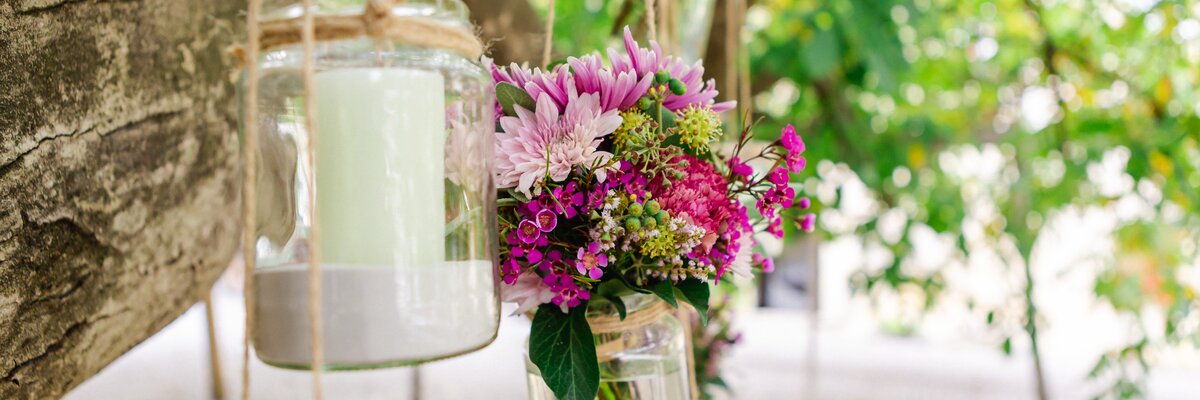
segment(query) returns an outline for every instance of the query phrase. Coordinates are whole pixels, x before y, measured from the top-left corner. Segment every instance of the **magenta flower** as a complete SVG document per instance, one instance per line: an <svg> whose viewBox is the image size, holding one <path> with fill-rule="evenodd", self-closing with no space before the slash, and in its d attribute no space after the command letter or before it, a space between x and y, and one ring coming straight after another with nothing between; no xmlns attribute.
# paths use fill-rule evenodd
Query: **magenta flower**
<svg viewBox="0 0 1200 400"><path fill-rule="evenodd" d="M748 164L744 162L737 156L733 156L729 161L730 168L733 173L742 177L742 179L746 179L750 177L753 173L753 169Z"/></svg>
<svg viewBox="0 0 1200 400"><path fill-rule="evenodd" d="M756 253L753 257L753 262L761 267L764 272L771 272L774 270L774 266L773 259L764 256Z"/></svg>
<svg viewBox="0 0 1200 400"><path fill-rule="evenodd" d="M812 232L815 228L815 222L816 218L815 214L810 213L805 215L801 221L800 225L802 230L806 232Z"/></svg>
<svg viewBox="0 0 1200 400"><path fill-rule="evenodd" d="M547 94L552 101L561 109L568 103L569 99L567 87L571 73L567 71L565 65L559 65L548 71L544 71L538 68L531 69L514 63L505 69L497 67L490 58L483 57L483 63L491 72L493 79L496 83L506 82L525 90L532 98L537 99L543 94ZM503 115L503 111L499 111L497 115Z"/></svg>
<svg viewBox="0 0 1200 400"><path fill-rule="evenodd" d="M545 277L543 281L555 294L551 301L554 304L562 307L564 312L569 308L580 305L582 301L590 299L590 293L580 288L568 274L561 272L552 272Z"/></svg>
<svg viewBox="0 0 1200 400"><path fill-rule="evenodd" d="M784 168L777 168L771 172L768 178L774 184L778 187L788 185L789 180L788 169Z"/></svg>
<svg viewBox="0 0 1200 400"><path fill-rule="evenodd" d="M542 231L538 224L533 221L525 219L520 222L517 229L517 237L523 242L527 244L534 244L541 236Z"/></svg>
<svg viewBox="0 0 1200 400"><path fill-rule="evenodd" d="M578 215L578 208L584 204L584 193L576 191L577 186L576 182L570 182L564 187L555 188L551 193L554 199L549 199L556 211L564 215L565 218L569 219Z"/></svg>
<svg viewBox="0 0 1200 400"><path fill-rule="evenodd" d="M503 281L507 284L511 285L515 283L520 272L520 265L516 260L516 258L509 258L509 259L501 263L501 272L503 276Z"/></svg>
<svg viewBox="0 0 1200 400"><path fill-rule="evenodd" d="M557 225L557 215L552 211L548 209L543 209L535 215L536 224L541 232L550 232L554 230Z"/></svg>
<svg viewBox="0 0 1200 400"><path fill-rule="evenodd" d="M806 147L802 139L796 133L793 125L789 124L782 129L780 141L782 145L788 152L785 160L786 164L791 171L795 173L801 172L806 166L806 160L803 156Z"/></svg>
<svg viewBox="0 0 1200 400"><path fill-rule="evenodd" d="M514 188L530 196L535 185L547 179L557 182L565 181L575 168L592 168L606 163L612 157L611 153L597 149L602 141L602 137L611 133L623 122L617 111L602 112L599 106L599 96L595 94L579 94L571 84L568 88L568 101L564 114L559 117L559 108L549 94L544 93L537 97L536 111L530 111L516 106L517 117L504 117L499 121L505 133L497 133L496 148L496 181L498 188ZM604 179L604 169L593 170L599 181Z"/></svg>
<svg viewBox="0 0 1200 400"><path fill-rule="evenodd" d="M576 268L580 274L588 276L592 279L599 279L603 274L602 267L608 266L608 259L607 255L601 252L599 243L592 242L585 248L582 247L578 249L577 254Z"/></svg>
<svg viewBox="0 0 1200 400"><path fill-rule="evenodd" d="M811 200L807 197L803 197L798 200L798 207L803 210L811 207Z"/></svg>

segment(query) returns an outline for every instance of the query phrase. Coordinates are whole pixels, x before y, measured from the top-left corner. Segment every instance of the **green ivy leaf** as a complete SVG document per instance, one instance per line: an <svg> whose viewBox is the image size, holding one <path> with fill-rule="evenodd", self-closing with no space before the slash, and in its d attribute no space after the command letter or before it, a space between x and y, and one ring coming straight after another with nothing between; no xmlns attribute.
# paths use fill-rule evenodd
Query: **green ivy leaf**
<svg viewBox="0 0 1200 400"><path fill-rule="evenodd" d="M586 303L571 309L569 313L563 314L556 305L546 304L540 306L534 317L530 334L530 359L538 367L546 384L559 400L593 400L599 388L599 370L594 339L586 318Z"/></svg>
<svg viewBox="0 0 1200 400"><path fill-rule="evenodd" d="M683 299L695 308L699 316L701 324L706 325L708 317L710 290L709 284L696 279L685 279L677 284L675 288L677 296Z"/></svg>
<svg viewBox="0 0 1200 400"><path fill-rule="evenodd" d="M675 294L674 287L670 279L664 279L650 289L655 294L673 307L678 307L677 300Z"/></svg>
<svg viewBox="0 0 1200 400"><path fill-rule="evenodd" d="M522 89L510 83L502 82L496 85L496 96L506 116L516 116L516 114L514 106L520 106L525 109L531 111L536 110L536 102L529 94Z"/></svg>

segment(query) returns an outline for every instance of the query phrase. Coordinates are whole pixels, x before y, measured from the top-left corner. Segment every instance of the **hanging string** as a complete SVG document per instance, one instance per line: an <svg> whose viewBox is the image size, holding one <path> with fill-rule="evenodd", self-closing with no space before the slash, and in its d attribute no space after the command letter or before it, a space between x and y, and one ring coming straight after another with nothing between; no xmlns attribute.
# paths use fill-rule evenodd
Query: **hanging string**
<svg viewBox="0 0 1200 400"><path fill-rule="evenodd" d="M735 58L736 50L735 51L736 42L735 38L736 32L736 12L734 3L738 0L725 0L724 5L726 30L725 35L725 52L726 74L725 79L727 87L726 97L736 101L737 93L737 79ZM740 111L740 104L738 108Z"/></svg>
<svg viewBox="0 0 1200 400"><path fill-rule="evenodd" d="M242 206L243 228L242 236L243 274L244 283L243 292L245 311L245 328L243 340L242 369L242 400L248 400L250 384L249 372L250 358L250 344L254 307L253 301L254 273L256 258L255 240L256 234L256 191L258 138L257 93L259 39L260 35L258 21L262 0L248 0L247 27L248 39L245 51L246 58L250 62L244 62L246 85L243 102L245 106L245 120L243 128L243 169Z"/></svg>
<svg viewBox="0 0 1200 400"><path fill-rule="evenodd" d="M307 192L310 216L308 238L308 310L311 352L311 368L314 399L318 400L322 399L321 370L324 364L322 329L322 318L320 306L321 294L321 281L319 260L320 250L316 189L316 164L315 160L317 143L315 116L316 111L314 87L315 63L315 23L312 0L303 0L302 5L304 9L302 34L303 60L302 71L304 91L305 127L308 145L306 161L308 169L307 182Z"/></svg>
<svg viewBox="0 0 1200 400"><path fill-rule="evenodd" d="M754 103L751 102L750 93L750 49L744 45L744 41L742 36L744 30L738 28L738 59L740 60L738 70L738 106L742 108L742 114L749 118L754 111ZM745 22L746 14L746 0L738 0L738 26L741 28Z"/></svg>
<svg viewBox="0 0 1200 400"><path fill-rule="evenodd" d="M658 2L659 9L657 13L659 18L659 23L658 25L662 27L661 33L662 37L656 38L664 50L664 52L671 53L673 50L670 39L669 8L671 0L663 0Z"/></svg>
<svg viewBox="0 0 1200 400"><path fill-rule="evenodd" d="M648 23L649 33L649 37L652 39L657 40L657 21L655 0L645 0L646 15L646 19Z"/></svg>
<svg viewBox="0 0 1200 400"><path fill-rule="evenodd" d="M742 107L742 113L748 117L753 113L753 106L751 94L750 67L750 55L748 49L744 44L744 38L741 37L744 33L744 29L739 29L737 38L738 42L738 52L740 72L739 75L739 81L738 104ZM739 28L743 26L748 6L746 0L738 0L738 18Z"/></svg>
<svg viewBox="0 0 1200 400"><path fill-rule="evenodd" d="M203 297L204 305L209 346L210 366L212 393L214 399L221 400L225 399L222 375L222 371L219 354L219 348L215 330L215 324L211 288Z"/></svg>
<svg viewBox="0 0 1200 400"><path fill-rule="evenodd" d="M549 0L548 11L545 29L545 38L542 61L543 68L548 68L549 66L551 55L553 34L555 15L555 0Z"/></svg>

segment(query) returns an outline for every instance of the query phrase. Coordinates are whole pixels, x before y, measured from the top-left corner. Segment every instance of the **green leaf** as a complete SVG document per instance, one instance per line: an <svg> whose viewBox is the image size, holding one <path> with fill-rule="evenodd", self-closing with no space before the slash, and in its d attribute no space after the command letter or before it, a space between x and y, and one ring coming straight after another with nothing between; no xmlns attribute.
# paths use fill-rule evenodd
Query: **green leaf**
<svg viewBox="0 0 1200 400"><path fill-rule="evenodd" d="M1002 350L1006 356L1008 356L1012 354L1012 345L1011 338L1005 338L1005 339L1002 344Z"/></svg>
<svg viewBox="0 0 1200 400"><path fill-rule="evenodd" d="M625 305L623 301L620 297L614 296L605 296L604 298L612 303L615 308L617 309L619 316L622 321L626 318L627 310Z"/></svg>
<svg viewBox="0 0 1200 400"><path fill-rule="evenodd" d="M506 116L516 116L516 114L514 106L520 106L526 110L533 111L536 109L536 103L530 95L522 89L512 84L506 82L502 82L496 85L496 96Z"/></svg>
<svg viewBox="0 0 1200 400"><path fill-rule="evenodd" d="M511 197L523 203L528 203L531 199L527 195L523 193L513 189L508 189L507 192Z"/></svg>
<svg viewBox="0 0 1200 400"><path fill-rule="evenodd" d="M546 304L540 306L533 319L530 335L530 358L540 371L546 384L559 400L590 400L594 398L599 388L599 370L594 339L586 318L586 303L571 309L567 314L562 313L557 306Z"/></svg>
<svg viewBox="0 0 1200 400"><path fill-rule="evenodd" d="M664 279L650 289L655 294L673 307L678 307L673 285L670 279Z"/></svg>
<svg viewBox="0 0 1200 400"><path fill-rule="evenodd" d="M693 306L696 310L699 316L701 324L706 325L708 317L710 290L709 284L696 279L685 279L675 286L675 290L677 291L677 295Z"/></svg>
<svg viewBox="0 0 1200 400"><path fill-rule="evenodd" d="M610 296L617 297L631 294L635 292L631 287L622 280L618 279L612 279L602 283L596 288L595 293L603 297L608 297Z"/></svg>

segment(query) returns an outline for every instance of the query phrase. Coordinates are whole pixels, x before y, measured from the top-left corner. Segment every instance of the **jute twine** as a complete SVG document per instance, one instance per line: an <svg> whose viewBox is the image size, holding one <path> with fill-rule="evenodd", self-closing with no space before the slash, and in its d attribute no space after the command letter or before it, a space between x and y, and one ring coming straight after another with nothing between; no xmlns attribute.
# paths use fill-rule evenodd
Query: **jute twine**
<svg viewBox="0 0 1200 400"><path fill-rule="evenodd" d="M303 0L302 4L304 8L301 38L303 53L302 76L304 89L305 129L308 144L306 162L308 170L306 178L310 222L308 232L308 308L311 354L312 388L315 400L320 400L323 396L321 381L321 370L324 364L322 312L320 308L321 296L321 282L319 258L319 227L316 192L316 167L315 163L317 147L315 87L314 79L315 71L315 37L316 26L312 0Z"/></svg>
<svg viewBox="0 0 1200 400"><path fill-rule="evenodd" d="M627 314L624 320L615 315L605 315L589 317L588 322L593 334L598 335L613 333L617 333L634 330L658 321L664 316L670 313L671 309L665 302L655 301L651 306ZM599 362L605 362L613 359L625 349L623 337L618 337L613 340L601 342L597 345L596 351Z"/></svg>
<svg viewBox="0 0 1200 400"><path fill-rule="evenodd" d="M543 68L548 68L551 57L553 33L555 16L555 8L556 4L555 0L549 0L547 19L545 26L545 36L542 61Z"/></svg>
<svg viewBox="0 0 1200 400"><path fill-rule="evenodd" d="M260 46L260 33L258 22L262 0L249 0L247 16L247 44L244 56L252 62L242 62L245 69L246 89L244 94L245 120L243 124L243 141L242 156L243 160L242 215L243 221L242 244L244 285L243 292L245 311L242 363L242 400L249 400L250 376L250 345L254 314L253 292L254 284L254 270L256 263L256 189L258 140L257 95L258 68L257 59Z"/></svg>
<svg viewBox="0 0 1200 400"><path fill-rule="evenodd" d="M417 47L443 49L475 60L483 54L483 44L469 30L422 17L397 16L392 13L393 8L405 0L369 0L362 15L314 15L312 0L302 1L303 12L302 17L267 21L259 21L263 0L249 0L247 16L247 45L233 53L243 56L247 82L243 150L243 247L245 288L244 297L246 312L242 377L242 399L249 399L250 378L249 369L254 307L253 299L256 231L256 190L258 139L258 70L257 59L260 51L298 43L303 46L304 124L309 145L304 162L308 172L306 178L309 188L315 188L315 159L317 150L314 82L315 68L315 42L365 37ZM321 373L324 363L321 305L320 248L320 231L317 219L315 190L309 190L310 222L308 233L308 309L313 389L314 399L322 399Z"/></svg>
<svg viewBox="0 0 1200 400"><path fill-rule="evenodd" d="M379 40L387 40L411 46L449 50L469 59L477 59L484 53L484 46L474 33L464 28L451 25L426 17L399 16L392 13L393 7L403 4L405 0L369 0L361 15L322 15L316 16L306 12L303 17L262 21L260 49L265 50L303 42L304 21L311 18L314 22L313 31L316 41L329 41L350 39L364 36Z"/></svg>

